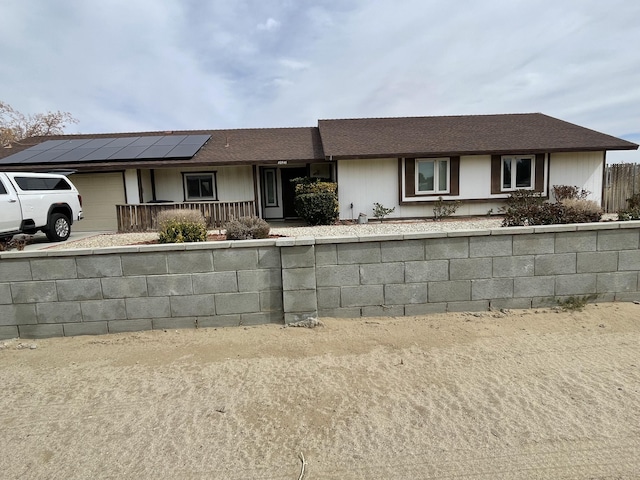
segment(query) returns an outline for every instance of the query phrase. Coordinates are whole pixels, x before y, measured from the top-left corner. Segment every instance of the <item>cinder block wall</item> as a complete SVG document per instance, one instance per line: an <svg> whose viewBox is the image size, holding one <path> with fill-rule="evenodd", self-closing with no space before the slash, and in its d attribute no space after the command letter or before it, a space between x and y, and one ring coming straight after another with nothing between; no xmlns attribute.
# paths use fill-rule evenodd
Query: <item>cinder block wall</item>
<svg viewBox="0 0 640 480"><path fill-rule="evenodd" d="M317 316L349 317L417 315L450 311L477 311L492 308L533 308L554 305L570 296L598 295L598 301L640 300L640 222L607 223L514 228L479 231L330 238L295 238L198 244L160 245L77 251L8 252L0 254L0 338L95 334L152 329L249 325L265 323L289 323Z"/></svg>

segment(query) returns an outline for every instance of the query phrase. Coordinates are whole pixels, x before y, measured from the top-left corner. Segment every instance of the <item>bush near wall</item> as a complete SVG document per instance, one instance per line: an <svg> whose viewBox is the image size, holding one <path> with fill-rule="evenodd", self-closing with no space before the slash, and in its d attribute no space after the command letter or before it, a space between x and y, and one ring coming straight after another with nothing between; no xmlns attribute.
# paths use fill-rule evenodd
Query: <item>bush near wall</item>
<svg viewBox="0 0 640 480"><path fill-rule="evenodd" d="M157 218L158 222L159 243L174 243L199 242L207 240L207 233L206 222L200 211L188 209L176 209L174 210L166 210L159 213Z"/></svg>
<svg viewBox="0 0 640 480"><path fill-rule="evenodd" d="M297 214L305 220L310 225L329 225L335 223L339 215L339 206L337 196L337 184L332 182L322 182L306 177L293 179L292 182L296 183L295 190L295 207Z"/></svg>

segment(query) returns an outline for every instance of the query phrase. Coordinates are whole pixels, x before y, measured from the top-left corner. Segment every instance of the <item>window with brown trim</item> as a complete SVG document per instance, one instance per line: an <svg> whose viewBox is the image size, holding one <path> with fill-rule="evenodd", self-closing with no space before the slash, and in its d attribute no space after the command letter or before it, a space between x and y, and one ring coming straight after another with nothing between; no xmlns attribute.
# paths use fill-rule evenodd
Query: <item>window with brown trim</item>
<svg viewBox="0 0 640 480"><path fill-rule="evenodd" d="M436 196L459 195L459 157L442 157L440 158L408 158L404 160L404 166L403 177L405 197L421 197Z"/></svg>
<svg viewBox="0 0 640 480"><path fill-rule="evenodd" d="M527 189L541 192L544 191L544 154L537 154L535 155L493 155L491 161L491 193L494 194L506 193L521 189Z"/></svg>
<svg viewBox="0 0 640 480"><path fill-rule="evenodd" d="M185 197L185 201L217 200L216 172L204 172L202 173L183 173L183 182Z"/></svg>

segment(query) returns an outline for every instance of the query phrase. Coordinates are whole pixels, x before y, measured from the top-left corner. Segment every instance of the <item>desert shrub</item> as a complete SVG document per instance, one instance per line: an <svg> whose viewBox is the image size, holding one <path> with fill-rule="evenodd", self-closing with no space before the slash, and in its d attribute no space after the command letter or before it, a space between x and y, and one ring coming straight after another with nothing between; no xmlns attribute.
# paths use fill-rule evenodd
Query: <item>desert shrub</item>
<svg viewBox="0 0 640 480"><path fill-rule="evenodd" d="M559 203L565 208L563 223L577 223L600 222L603 212L601 208L596 202L589 200L577 198L568 198Z"/></svg>
<svg viewBox="0 0 640 480"><path fill-rule="evenodd" d="M640 220L640 193L638 193L633 195L627 199L627 208L623 210L618 211L618 220L623 221Z"/></svg>
<svg viewBox="0 0 640 480"><path fill-rule="evenodd" d="M374 217L381 220L385 218L388 215L394 212L395 211L395 207L389 208L384 207L382 204L376 202L375 204L374 202L373 215Z"/></svg>
<svg viewBox="0 0 640 480"><path fill-rule="evenodd" d="M240 217L240 218L232 220L226 223L225 227L226 231L226 238L229 240L235 240L258 239L268 238L270 231L270 225L264 220L257 217Z"/></svg>
<svg viewBox="0 0 640 480"><path fill-rule="evenodd" d="M176 209L174 210L166 210L159 213L157 219L158 223L159 243L175 243L198 242L207 240L207 231L205 219L199 210L183 209Z"/></svg>
<svg viewBox="0 0 640 480"><path fill-rule="evenodd" d="M302 218L310 225L329 225L335 222L339 215L339 208L336 191L337 191L337 184L332 182L320 182L315 179L310 179L305 177L291 180L296 183L295 190L295 199L294 203L297 214Z"/></svg>
<svg viewBox="0 0 640 480"><path fill-rule="evenodd" d="M577 186L559 185L554 185L553 188L555 198L557 202L561 202L565 200L573 199L584 200L591 192L585 189L581 189Z"/></svg>
<svg viewBox="0 0 640 480"><path fill-rule="evenodd" d="M553 216L553 212L546 207L543 199L540 193L529 190L520 189L512 192L506 202L506 207L501 208L501 211L504 215L502 226L518 226L540 224L537 221L549 216Z"/></svg>
<svg viewBox="0 0 640 480"><path fill-rule="evenodd" d="M442 196L440 196L437 201L434 202L433 212L434 214L434 222L450 216L456 212L460 205L460 201L444 201Z"/></svg>

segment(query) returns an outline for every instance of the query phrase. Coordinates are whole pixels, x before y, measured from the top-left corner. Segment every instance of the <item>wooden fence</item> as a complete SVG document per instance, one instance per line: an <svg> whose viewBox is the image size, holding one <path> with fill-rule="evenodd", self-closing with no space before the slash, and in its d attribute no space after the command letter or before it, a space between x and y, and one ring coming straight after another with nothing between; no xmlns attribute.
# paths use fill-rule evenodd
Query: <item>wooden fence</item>
<svg viewBox="0 0 640 480"><path fill-rule="evenodd" d="M604 188L603 202L602 206L606 213L614 213L627 207L626 200L634 194L640 193L640 164L627 163L625 164L613 164L606 167L605 183Z"/></svg>
<svg viewBox="0 0 640 480"><path fill-rule="evenodd" d="M239 201L237 202L200 202L136 204L116 205L118 229L119 232L132 232L153 231L157 230L157 217L158 213L165 210L180 209L187 209L200 210L207 222L208 228L220 228L229 220L245 216L257 216L255 201Z"/></svg>

